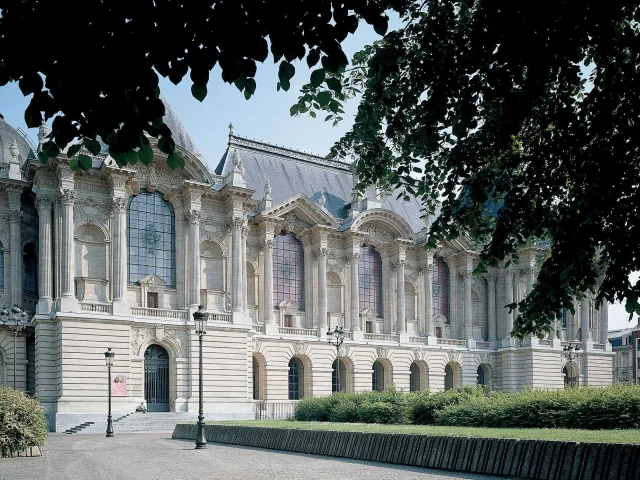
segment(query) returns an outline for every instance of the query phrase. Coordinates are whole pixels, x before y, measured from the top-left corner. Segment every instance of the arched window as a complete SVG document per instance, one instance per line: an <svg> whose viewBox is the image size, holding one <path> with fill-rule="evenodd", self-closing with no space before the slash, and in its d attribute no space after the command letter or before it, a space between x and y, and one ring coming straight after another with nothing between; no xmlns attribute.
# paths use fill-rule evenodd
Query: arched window
<svg viewBox="0 0 640 480"><path fill-rule="evenodd" d="M253 399L257 401L260 397L259 384L259 365L258 361L255 356L252 357L253 361Z"/></svg>
<svg viewBox="0 0 640 480"><path fill-rule="evenodd" d="M413 362L410 367L410 392L417 392L421 391L421 387L420 382L421 378L421 373L419 365L415 362Z"/></svg>
<svg viewBox="0 0 640 480"><path fill-rule="evenodd" d="M159 193L142 190L139 195L131 198L128 208L127 223L128 251L128 282L131 286L146 276L154 274L166 281L166 288L175 288L176 284L175 265L175 222L173 208Z"/></svg>
<svg viewBox="0 0 640 480"><path fill-rule="evenodd" d="M446 263L442 257L434 258L432 277L432 312L434 316L441 315L449 320L449 270Z"/></svg>
<svg viewBox="0 0 640 480"><path fill-rule="evenodd" d="M26 294L38 295L37 282L37 269L38 263L36 247L33 243L27 243L23 250L23 292Z"/></svg>
<svg viewBox="0 0 640 480"><path fill-rule="evenodd" d="M342 392L346 391L346 368L344 362L341 360L335 359L332 365L332 393L341 391Z"/></svg>
<svg viewBox="0 0 640 480"><path fill-rule="evenodd" d="M0 290L4 290L4 256L3 247L1 243L0 244Z"/></svg>
<svg viewBox="0 0 640 480"><path fill-rule="evenodd" d="M373 365L372 380L372 390L375 391L381 392L384 390L385 382L385 374L384 367L380 361L376 360Z"/></svg>
<svg viewBox="0 0 640 480"><path fill-rule="evenodd" d="M282 301L287 300L294 302L298 305L298 310L304 310L304 257L302 244L297 240L293 234L283 234L275 237L275 243L273 251L274 293L274 305L278 306Z"/></svg>
<svg viewBox="0 0 640 480"><path fill-rule="evenodd" d="M289 400L299 400L303 398L304 394L304 366L301 360L294 356L289 362L288 383L288 396Z"/></svg>
<svg viewBox="0 0 640 480"><path fill-rule="evenodd" d="M478 366L477 371L477 384L480 385L485 385L485 374L484 370L482 366Z"/></svg>
<svg viewBox="0 0 640 480"><path fill-rule="evenodd" d="M445 390L450 390L454 388L454 376L452 367L448 364L445 367Z"/></svg>
<svg viewBox="0 0 640 480"><path fill-rule="evenodd" d="M382 289L381 272L382 272L380 256L374 247L366 246L362 246L360 252L361 258L358 266L359 294L359 306L360 310L371 309L380 316L382 313Z"/></svg>

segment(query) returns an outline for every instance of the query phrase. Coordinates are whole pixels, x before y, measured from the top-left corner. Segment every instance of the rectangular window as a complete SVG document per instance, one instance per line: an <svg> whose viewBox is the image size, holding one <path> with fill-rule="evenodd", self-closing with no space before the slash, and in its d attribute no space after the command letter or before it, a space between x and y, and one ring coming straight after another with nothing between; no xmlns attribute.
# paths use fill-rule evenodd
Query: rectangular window
<svg viewBox="0 0 640 480"><path fill-rule="evenodd" d="M292 319L292 315L285 315L284 318L284 327L286 327L291 328L293 325Z"/></svg>
<svg viewBox="0 0 640 480"><path fill-rule="evenodd" d="M147 308L158 308L158 293L154 292L148 292L147 295Z"/></svg>

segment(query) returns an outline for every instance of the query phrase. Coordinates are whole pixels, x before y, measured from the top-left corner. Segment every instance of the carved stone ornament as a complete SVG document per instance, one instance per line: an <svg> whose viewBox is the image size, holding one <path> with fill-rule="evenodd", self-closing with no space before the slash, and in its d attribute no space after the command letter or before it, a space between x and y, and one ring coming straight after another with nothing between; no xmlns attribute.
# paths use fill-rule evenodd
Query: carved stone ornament
<svg viewBox="0 0 640 480"><path fill-rule="evenodd" d="M110 205L112 211L115 212L122 214L126 213L127 202L125 198L116 197L111 200Z"/></svg>
<svg viewBox="0 0 640 480"><path fill-rule="evenodd" d="M342 344L339 348L338 352L339 356L345 358L349 358L351 349L349 345L345 344Z"/></svg>
<svg viewBox="0 0 640 480"><path fill-rule="evenodd" d="M365 229L366 237L368 242L376 243L380 245L390 242L394 239L394 235L388 230L386 228L374 225L371 225Z"/></svg>
<svg viewBox="0 0 640 480"><path fill-rule="evenodd" d="M177 351L180 358L186 358L187 354L187 332L182 330L165 330L164 333L165 337L173 344Z"/></svg>
<svg viewBox="0 0 640 480"><path fill-rule="evenodd" d="M479 355L478 358L479 365L484 364L492 367L491 363L491 359L490 355L486 353L483 353Z"/></svg>
<svg viewBox="0 0 640 480"><path fill-rule="evenodd" d="M376 353L378 358L382 358L387 359L389 354L389 347L380 345L376 349Z"/></svg>
<svg viewBox="0 0 640 480"><path fill-rule="evenodd" d="M460 354L461 353L450 351L448 355L448 363L456 363L460 365L462 365L462 358Z"/></svg>
<svg viewBox="0 0 640 480"><path fill-rule="evenodd" d="M306 355L308 347L308 345L300 341L298 341L293 344L293 350L295 355Z"/></svg>
<svg viewBox="0 0 640 480"><path fill-rule="evenodd" d="M287 230L292 231L299 232L304 229L310 226L309 224L303 221L292 212L289 212L283 215L283 225Z"/></svg>
<svg viewBox="0 0 640 480"><path fill-rule="evenodd" d="M49 196L42 195L38 195L36 201L36 207L39 213L39 214L44 213L46 214L51 208L53 200L53 198Z"/></svg>
<svg viewBox="0 0 640 480"><path fill-rule="evenodd" d="M261 353L263 352L263 343L261 340L254 336L252 339L252 348L254 352Z"/></svg>
<svg viewBox="0 0 640 480"><path fill-rule="evenodd" d="M17 211L13 210L9 212L8 217L9 223L20 223L23 213L22 211Z"/></svg>
<svg viewBox="0 0 640 480"><path fill-rule="evenodd" d="M66 189L59 195L59 198L60 202L64 205L72 205L75 203L77 196L76 192L74 190Z"/></svg>
<svg viewBox="0 0 640 480"><path fill-rule="evenodd" d="M414 348L413 350L414 358L417 361L426 361L428 356L426 350L418 348Z"/></svg>
<svg viewBox="0 0 640 480"><path fill-rule="evenodd" d="M154 338L154 331L150 328L133 328L132 331L132 338L131 342L132 352L134 356L139 356L140 352L141 345Z"/></svg>
<svg viewBox="0 0 640 480"><path fill-rule="evenodd" d="M241 231L244 225L244 219L239 217L234 217L228 222L228 227L234 230Z"/></svg>
<svg viewBox="0 0 640 480"><path fill-rule="evenodd" d="M268 240L265 242L260 244L259 247L261 254L264 254L265 251L269 253L273 251L274 245L274 241L272 240Z"/></svg>
<svg viewBox="0 0 640 480"><path fill-rule="evenodd" d="M199 225L202 219L202 215L200 211L194 210L192 210L185 213L185 221L190 224L194 224Z"/></svg>

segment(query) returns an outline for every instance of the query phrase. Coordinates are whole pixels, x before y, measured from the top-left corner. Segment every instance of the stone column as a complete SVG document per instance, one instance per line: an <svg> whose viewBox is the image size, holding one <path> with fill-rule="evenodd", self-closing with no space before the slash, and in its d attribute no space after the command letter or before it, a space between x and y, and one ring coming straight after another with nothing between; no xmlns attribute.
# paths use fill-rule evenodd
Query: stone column
<svg viewBox="0 0 640 480"><path fill-rule="evenodd" d="M273 257L272 259L274 243L273 239L268 238L263 245L264 251L264 302L263 311L265 324L274 325L275 321L273 315L274 304L273 287Z"/></svg>
<svg viewBox="0 0 640 480"><path fill-rule="evenodd" d="M128 280L127 277L127 270L128 266L127 262L126 227L126 207L127 203L125 199L120 197L114 197L111 204L113 215L113 257L112 261L113 265L113 314L128 314L127 289Z"/></svg>
<svg viewBox="0 0 640 480"><path fill-rule="evenodd" d="M359 300L359 275L358 268L359 270L360 253L353 253L350 259L351 287L350 309L351 323L351 330L354 332L360 332L361 328L359 315L360 311Z"/></svg>
<svg viewBox="0 0 640 480"><path fill-rule="evenodd" d="M52 254L52 200L50 197L38 196L36 203L39 219L39 247L38 270L38 288L40 296L37 307L37 313L42 314L47 314L52 311L53 301Z"/></svg>
<svg viewBox="0 0 640 480"><path fill-rule="evenodd" d="M425 279L424 270L421 268L419 268L417 274L417 279L416 283L417 287L416 297L417 299L417 310L416 314L417 318L417 328L416 335L425 335L426 328L425 321Z"/></svg>
<svg viewBox="0 0 640 480"><path fill-rule="evenodd" d="M609 350L608 346L610 345L608 341L608 302L605 298L599 308L600 331L599 334L599 342L604 344L606 350Z"/></svg>
<svg viewBox="0 0 640 480"><path fill-rule="evenodd" d="M513 303L513 273L511 269L507 269L504 276L505 280L505 301L507 305ZM514 324L513 311L509 311L507 307L506 316L505 333L506 337L505 337L510 343L511 335L511 331L513 330Z"/></svg>
<svg viewBox="0 0 640 480"><path fill-rule="evenodd" d="M326 270L328 253L329 253L327 248L322 247L317 250L318 266L318 311L317 326L319 330L319 335L322 336L326 333L328 320L327 317L327 291Z"/></svg>
<svg viewBox="0 0 640 480"><path fill-rule="evenodd" d="M74 190L66 189L60 194L60 199L62 206L62 247L61 245L62 264L61 301L60 308L62 312L72 312L78 310L78 303L75 294L75 273L74 242L73 238L74 232L74 224L73 211L76 198L76 193Z"/></svg>
<svg viewBox="0 0 640 480"><path fill-rule="evenodd" d="M191 210L186 214L185 218L189 226L189 250L188 254L189 262L189 307L197 309L200 302L201 276L200 255L200 222L202 218L201 212L196 210Z"/></svg>
<svg viewBox="0 0 640 480"><path fill-rule="evenodd" d="M466 339L473 339L473 326L472 305L471 276L471 271L467 268L462 274L464 281L464 314L465 336Z"/></svg>
<svg viewBox="0 0 640 480"><path fill-rule="evenodd" d="M488 340L492 342L497 340L497 324L496 305L495 301L496 297L495 284L496 277L492 274L486 275L488 287L488 330Z"/></svg>
<svg viewBox="0 0 640 480"><path fill-rule="evenodd" d="M59 300L61 297L61 284L62 280L61 276L62 268L62 257L61 253L62 245L62 206L59 195L54 199L54 229L53 233L54 237L54 270L53 274L54 278L54 299Z"/></svg>
<svg viewBox="0 0 640 480"><path fill-rule="evenodd" d="M425 275L425 323L425 335L432 337L435 336L435 328L433 318L433 304L432 306L433 298L433 265L429 264L426 268Z"/></svg>
<svg viewBox="0 0 640 480"><path fill-rule="evenodd" d="M248 226L243 226L241 234L241 245L242 279L241 277L242 285L242 305L243 309L247 314L248 310L247 294L248 288L247 261L246 258L246 243L249 231Z"/></svg>
<svg viewBox="0 0 640 480"><path fill-rule="evenodd" d="M400 260L397 265L397 326L396 330L399 335L403 335L406 334L405 301L405 270L406 264L405 260Z"/></svg>
<svg viewBox="0 0 640 480"><path fill-rule="evenodd" d="M535 283L535 271L532 265L524 270L524 272L526 280L526 295L527 295L532 292L534 281Z"/></svg>
<svg viewBox="0 0 640 480"><path fill-rule="evenodd" d="M589 325L589 317L590 312L589 305L590 303L588 298L584 297L581 301L581 341L585 344L591 340Z"/></svg>
<svg viewBox="0 0 640 480"><path fill-rule="evenodd" d="M18 210L12 210L9 214L9 226L10 260L11 282L9 286L10 293L9 306L17 305L22 308L23 294L22 265L21 224L22 212Z"/></svg>
<svg viewBox="0 0 640 480"><path fill-rule="evenodd" d="M242 312L242 300L241 296L242 292L242 285L241 250L241 231L244 224L244 220L238 217L234 217L231 222L232 234L232 308L233 312Z"/></svg>

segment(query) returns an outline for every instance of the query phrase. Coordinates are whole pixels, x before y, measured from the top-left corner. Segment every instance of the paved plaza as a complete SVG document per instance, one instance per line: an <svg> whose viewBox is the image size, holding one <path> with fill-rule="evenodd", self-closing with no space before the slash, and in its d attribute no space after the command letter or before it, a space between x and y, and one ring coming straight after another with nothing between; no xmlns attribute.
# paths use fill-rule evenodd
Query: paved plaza
<svg viewBox="0 0 640 480"><path fill-rule="evenodd" d="M75 435L53 434L49 436L43 457L0 459L0 480L34 479L39 480L95 480L104 479L115 480L172 479L249 479L253 480L298 479L347 480L351 479L436 480L461 479L477 480L495 478L484 476L412 468L385 464L346 460L336 460L324 457L209 443L208 450L195 451L193 442L171 439L169 434L121 434L109 440L102 435Z"/></svg>

